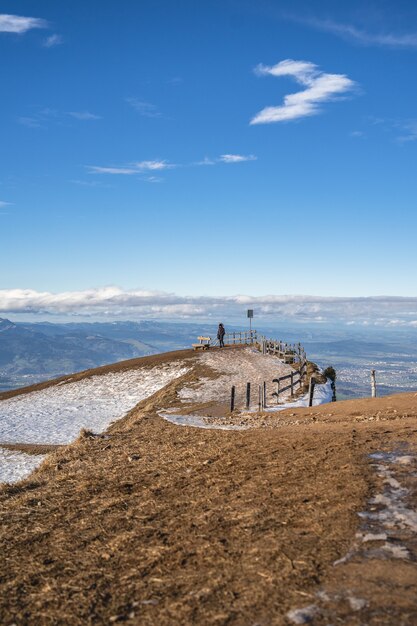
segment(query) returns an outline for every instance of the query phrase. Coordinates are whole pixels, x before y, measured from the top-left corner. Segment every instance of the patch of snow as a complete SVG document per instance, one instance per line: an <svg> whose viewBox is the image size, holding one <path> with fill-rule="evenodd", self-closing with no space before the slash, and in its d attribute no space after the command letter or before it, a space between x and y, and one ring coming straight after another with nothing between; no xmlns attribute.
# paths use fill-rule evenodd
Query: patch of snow
<svg viewBox="0 0 417 626"><path fill-rule="evenodd" d="M405 546L399 545L395 545L391 543L385 543L381 549L390 556L394 558L401 559L410 559L410 554L408 550Z"/></svg>
<svg viewBox="0 0 417 626"><path fill-rule="evenodd" d="M19 452L7 450L0 447L0 483L14 483L26 477L37 467L41 464L45 457L45 455L31 455Z"/></svg>
<svg viewBox="0 0 417 626"><path fill-rule="evenodd" d="M68 444L75 439L83 427L97 433L102 432L114 421L121 418L139 402L145 399L188 371L180 362L149 369L136 369L94 376L60 386L55 385L42 390L20 395L0 402L0 443ZM0 480L3 475L17 480L29 474L41 461L42 457L16 453L3 453L0 457L0 466L4 465L5 469L0 468ZM15 474L11 471L15 466Z"/></svg>
<svg viewBox="0 0 417 626"><path fill-rule="evenodd" d="M332 402L333 391L331 385L331 381L327 379L327 382L323 384L319 384L315 386L313 400L313 406L317 406L322 404ZM303 407L308 407L309 403L309 395L305 394L296 400L287 402L265 409L268 412L281 411L285 409L293 409Z"/></svg>
<svg viewBox="0 0 417 626"><path fill-rule="evenodd" d="M353 611L359 611L363 609L367 605L367 601L365 599L359 598L352 596L348 596L348 601L350 606Z"/></svg>
<svg viewBox="0 0 417 626"><path fill-rule="evenodd" d="M339 565L358 555L373 559L385 559L389 558L402 559L410 559L417 529L417 511L409 506L406 499L409 494L409 490L402 486L394 472L401 472L401 475L413 476L413 465L417 462L417 455L409 454L405 455L402 451L390 451L370 454L371 459L378 462L373 465L379 477L383 479L384 487L383 493L376 494L369 502L371 509L357 514L364 520L364 528L356 534L357 542L345 557L336 561L333 565ZM384 542L382 546L374 547L373 542Z"/></svg>
<svg viewBox="0 0 417 626"><path fill-rule="evenodd" d="M296 624L306 624L312 622L313 618L317 615L318 611L318 606L312 604L300 609L295 609L290 611L286 614L289 620Z"/></svg>
<svg viewBox="0 0 417 626"><path fill-rule="evenodd" d="M61 386L52 386L42 390L20 395L0 402L0 443L32 443L65 444L70 443L84 427L98 433L105 430L111 422L121 418L140 401L150 396L187 371L181 364L172 364L166 366L149 369L134 369L121 372L98 375Z"/></svg>
<svg viewBox="0 0 417 626"><path fill-rule="evenodd" d="M361 537L363 543L374 541L372 542L379 541L386 541L387 537L387 533L368 533L364 534L360 533L357 533L357 537Z"/></svg>
<svg viewBox="0 0 417 626"><path fill-rule="evenodd" d="M247 426L233 425L223 425L215 423L210 423L200 416L192 415L185 415L175 414L166 412L159 415L165 419L165 420L177 425L182 426L188 426L201 428L206 429L235 430L244 430L248 428Z"/></svg>

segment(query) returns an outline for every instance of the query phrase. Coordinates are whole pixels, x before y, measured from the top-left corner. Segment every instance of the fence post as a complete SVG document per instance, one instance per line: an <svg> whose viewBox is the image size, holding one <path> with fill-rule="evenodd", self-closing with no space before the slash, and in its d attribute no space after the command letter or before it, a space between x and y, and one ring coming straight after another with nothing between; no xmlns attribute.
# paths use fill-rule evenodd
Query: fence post
<svg viewBox="0 0 417 626"><path fill-rule="evenodd" d="M375 371L373 368L371 371L371 397L375 398L376 396L376 382Z"/></svg>
<svg viewBox="0 0 417 626"><path fill-rule="evenodd" d="M267 406L266 391L266 383L264 380L263 385L263 407L265 408Z"/></svg>
<svg viewBox="0 0 417 626"><path fill-rule="evenodd" d="M258 406L260 412L261 410L261 385L258 385Z"/></svg>
<svg viewBox="0 0 417 626"><path fill-rule="evenodd" d="M310 379L309 390L309 405L307 406L312 407L313 405L314 390L316 382L316 381L314 377L311 377Z"/></svg>
<svg viewBox="0 0 417 626"><path fill-rule="evenodd" d="M291 398L294 394L294 372L291 372L290 377L291 375Z"/></svg>
<svg viewBox="0 0 417 626"><path fill-rule="evenodd" d="M235 407L235 386L232 386L231 389L231 399L230 406L230 410L232 413Z"/></svg>
<svg viewBox="0 0 417 626"><path fill-rule="evenodd" d="M251 385L249 381L246 386L246 409L250 409L250 395Z"/></svg>

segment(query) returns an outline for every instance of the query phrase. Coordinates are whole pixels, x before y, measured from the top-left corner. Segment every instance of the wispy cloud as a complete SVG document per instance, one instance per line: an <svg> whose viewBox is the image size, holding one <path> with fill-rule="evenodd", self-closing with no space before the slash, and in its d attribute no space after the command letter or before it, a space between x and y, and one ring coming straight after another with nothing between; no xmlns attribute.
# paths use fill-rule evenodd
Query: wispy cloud
<svg viewBox="0 0 417 626"><path fill-rule="evenodd" d="M153 176L147 176L143 178L144 181L155 184L164 182L162 177L151 175Z"/></svg>
<svg viewBox="0 0 417 626"><path fill-rule="evenodd" d="M55 124L62 125L65 121L69 117L82 121L88 121L101 119L101 117L88 111L79 111L61 112L48 107L41 108L35 107L33 112L29 115L17 117L17 121L21 124L30 128L44 128L51 124Z"/></svg>
<svg viewBox="0 0 417 626"><path fill-rule="evenodd" d="M7 206L10 206L11 204L10 202L2 201L0 201L0 208L3 208Z"/></svg>
<svg viewBox="0 0 417 626"><path fill-rule="evenodd" d="M97 120L102 118L99 116L88 111L70 111L72 112L68 112L68 115L74 118L83 121Z"/></svg>
<svg viewBox="0 0 417 626"><path fill-rule="evenodd" d="M0 14L0 32L23 34L32 29L48 28L48 24L46 20L40 18L28 17L6 14Z"/></svg>
<svg viewBox="0 0 417 626"><path fill-rule="evenodd" d="M386 118L370 116L366 119L371 126L378 128L389 135L397 144L401 144L417 141L417 119L404 119Z"/></svg>
<svg viewBox="0 0 417 626"><path fill-rule="evenodd" d="M258 296L236 295L218 297L196 296L183 296L172 293L140 289L132 290L124 290L115 286L87 290L57 293L44 292L28 289L0 289L0 313L5 314L20 313L82 315L120 317L138 316L151 318L190 317L241 318L247 307L254 308L258 318L267 320L282 317L300 321L330 321L341 320L346 322L394 325L416 325L417 297L362 297L356 298L277 295Z"/></svg>
<svg viewBox="0 0 417 626"><path fill-rule="evenodd" d="M139 174L149 171L156 171L161 172L169 169L198 166L213 165L223 163L230 164L256 160L258 158L254 155L224 154L212 159L207 157L202 160L185 164L171 163L166 160L146 160L138 162L133 162L121 165L111 166L94 166L90 165L86 167L90 174L99 174L130 175ZM142 179L151 182L163 182L160 178L147 177Z"/></svg>
<svg viewBox="0 0 417 626"><path fill-rule="evenodd" d="M29 128L40 128L42 124L41 123L36 117L25 116L17 117L18 123L28 127Z"/></svg>
<svg viewBox="0 0 417 626"><path fill-rule="evenodd" d="M76 185L87 187L93 187L110 188L112 185L105 183L100 180L95 179L95 180L70 179L69 182Z"/></svg>
<svg viewBox="0 0 417 626"><path fill-rule="evenodd" d="M148 160L146 161L136 162L130 163L124 166L107 167L97 166L86 166L90 173L99 174L133 175L149 171L160 171L176 167L176 165L163 160Z"/></svg>
<svg viewBox="0 0 417 626"><path fill-rule="evenodd" d="M417 47L417 33L401 33L385 32L373 33L350 24L337 22L329 19L311 18L307 18L295 16L287 16L288 19L303 24L324 32L328 32L348 40L354 41L363 45L371 45L384 46L398 48L413 48Z"/></svg>
<svg viewBox="0 0 417 626"><path fill-rule="evenodd" d="M355 82L343 74L331 74L320 71L315 63L287 59L273 66L258 65L255 69L255 73L259 76L271 75L275 77L290 76L307 89L285 96L283 105L266 107L253 117L249 124L261 124L288 121L321 113L320 105L325 102L333 100L338 96L352 90L355 86Z"/></svg>
<svg viewBox="0 0 417 626"><path fill-rule="evenodd" d="M400 123L396 125L400 130L400 134L396 139L401 143L409 142L417 140L417 120L408 120L408 121Z"/></svg>
<svg viewBox="0 0 417 626"><path fill-rule="evenodd" d="M48 48L56 47L57 46L63 44L63 38L61 35L57 34L53 34L49 36L43 41L43 47Z"/></svg>
<svg viewBox="0 0 417 626"><path fill-rule="evenodd" d="M167 81L169 85L174 86L178 86L182 84L184 82L182 77L176 76L174 77L173 77Z"/></svg>
<svg viewBox="0 0 417 626"><path fill-rule="evenodd" d="M218 159L219 162L230 163L238 163L248 161L253 161L258 159L255 155L250 155L228 154L222 154Z"/></svg>
<svg viewBox="0 0 417 626"><path fill-rule="evenodd" d="M139 99L134 97L127 97L126 101L134 110L142 116L146 117L153 118L161 117L161 114L156 105L153 104L144 100Z"/></svg>

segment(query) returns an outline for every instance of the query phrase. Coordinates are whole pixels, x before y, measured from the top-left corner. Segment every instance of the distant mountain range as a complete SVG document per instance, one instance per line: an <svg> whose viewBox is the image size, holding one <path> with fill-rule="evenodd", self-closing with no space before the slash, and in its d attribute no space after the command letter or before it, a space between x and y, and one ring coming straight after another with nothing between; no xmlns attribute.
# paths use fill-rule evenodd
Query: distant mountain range
<svg viewBox="0 0 417 626"><path fill-rule="evenodd" d="M41 323L15 323L7 319L0 318L0 391L10 389L55 377L127 359L188 347L203 330L207 331L207 325L143 322L76 323L63 324Z"/></svg>
<svg viewBox="0 0 417 626"><path fill-rule="evenodd" d="M0 318L0 391L20 387L63 375L131 358L190 347L198 335L216 336L217 323L138 321L78 323L22 323ZM336 368L338 397L343 398L366 396L370 393L370 369L377 369L378 392L384 394L417 389L417 329L355 328L323 324L299 324L277 319L274 327L259 329L268 336L290 342L301 342L306 349L308 357L323 367L332 365ZM239 331L243 328L226 324L226 329Z"/></svg>

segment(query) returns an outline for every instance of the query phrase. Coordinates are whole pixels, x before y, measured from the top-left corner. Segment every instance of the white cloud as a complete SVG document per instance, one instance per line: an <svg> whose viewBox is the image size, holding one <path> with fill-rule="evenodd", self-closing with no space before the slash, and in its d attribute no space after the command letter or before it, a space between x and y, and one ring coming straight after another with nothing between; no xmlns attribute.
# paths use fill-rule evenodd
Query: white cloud
<svg viewBox="0 0 417 626"><path fill-rule="evenodd" d="M0 208L7 207L5 206L10 206L11 204L10 202L2 201L0 201Z"/></svg>
<svg viewBox="0 0 417 626"><path fill-rule="evenodd" d="M61 124L65 123L67 117L71 117L80 121L88 121L101 119L101 117L88 111L75 111L63 112L47 107L33 107L30 115L22 116L18 117L17 119L19 123L30 128L44 128L51 124Z"/></svg>
<svg viewBox="0 0 417 626"><path fill-rule="evenodd" d="M68 115L82 121L86 121L95 120L101 119L101 117L88 111L70 111L72 112L68 112Z"/></svg>
<svg viewBox="0 0 417 626"><path fill-rule="evenodd" d="M147 182L155 184L155 183L159 183L163 182L163 178L156 176L146 176L148 177L144 177L141 179Z"/></svg>
<svg viewBox="0 0 417 626"><path fill-rule="evenodd" d="M161 117L161 114L158 109L155 105L149 102L132 97L128 97L130 98L126 98L126 102L142 116L152 118Z"/></svg>
<svg viewBox="0 0 417 626"><path fill-rule="evenodd" d="M17 118L18 122L21 124L30 128L40 128L42 125L41 120L36 117L24 116L22 116Z"/></svg>
<svg viewBox="0 0 417 626"><path fill-rule="evenodd" d="M393 297L345 298L304 296L270 295L255 297L247 295L239 295L220 297L190 296L181 296L171 293L146 290L123 290L117 287L106 287L82 291L57 293L41 292L29 289L0 289L0 311L2 315L22 313L79 316L131 317L136 316L153 318L162 317L170 318L183 316L192 317L221 317L230 319L241 317L247 308L254 308L257 318L268 320L279 317L302 321L313 321L320 322L340 320L346 322L416 326L415 314L417 307L417 297Z"/></svg>
<svg viewBox="0 0 417 626"><path fill-rule="evenodd" d="M215 165L217 161L208 157L203 157L205 158L201 160L194 163L194 165L199 166Z"/></svg>
<svg viewBox="0 0 417 626"><path fill-rule="evenodd" d="M140 171L149 170L159 170L170 169L176 166L167 162L166 160L158 161L146 160L148 161L144 161L138 162L134 164Z"/></svg>
<svg viewBox="0 0 417 626"><path fill-rule="evenodd" d="M63 37L58 34L54 34L49 36L44 40L42 45L47 48L51 48L62 44L63 42Z"/></svg>
<svg viewBox="0 0 417 626"><path fill-rule="evenodd" d="M166 160L147 160L125 164L120 166L86 166L89 172L95 174L100 174L131 175L138 174L149 171L156 171L160 172L166 170L182 167L186 167L210 165L215 165L221 163L225 163L229 164L256 160L258 158L254 155L224 154L212 159L206 157L201 161L190 163L183 165L170 163ZM161 182L162 179L153 180L149 177L142 179L151 182Z"/></svg>
<svg viewBox="0 0 417 626"><path fill-rule="evenodd" d="M248 161L252 161L257 159L257 157L253 155L249 155L229 154L224 154L219 157L218 161L226 163L236 163Z"/></svg>
<svg viewBox="0 0 417 626"><path fill-rule="evenodd" d="M126 166L114 167L91 166L87 166L90 173L99 174L113 174L130 175L139 174L148 171L160 171L176 167L177 165L171 164L164 160L150 160L127 164Z"/></svg>
<svg viewBox="0 0 417 626"><path fill-rule="evenodd" d="M138 170L134 168L124 167L111 167L91 166L87 166L90 173L99 174L108 174L125 175L129 175L138 174Z"/></svg>
<svg viewBox="0 0 417 626"><path fill-rule="evenodd" d="M287 121L318 114L321 110L320 104L329 101L354 88L355 82L342 74L330 74L320 71L316 65L310 62L287 59L273 66L258 65L254 72L259 76L270 75L277 77L284 76L292 76L298 83L307 88L302 91L285 96L283 105L266 107L254 116L249 124L260 124Z"/></svg>
<svg viewBox="0 0 417 626"><path fill-rule="evenodd" d="M5 32L22 34L32 29L41 28L47 28L48 26L47 22L43 19L39 18L28 17L6 14L0 14L0 32Z"/></svg>
<svg viewBox="0 0 417 626"><path fill-rule="evenodd" d="M406 122L397 123L395 126L400 129L401 134L396 139L401 143L415 141L417 140L417 120L410 120Z"/></svg>
<svg viewBox="0 0 417 626"><path fill-rule="evenodd" d="M417 47L417 33L403 33L401 34L389 32L372 33L350 24L341 23L326 19L310 18L301 18L293 16L288 16L288 19L307 25L322 31L331 33L337 36L360 43L364 45L375 45L399 48L412 48Z"/></svg>

